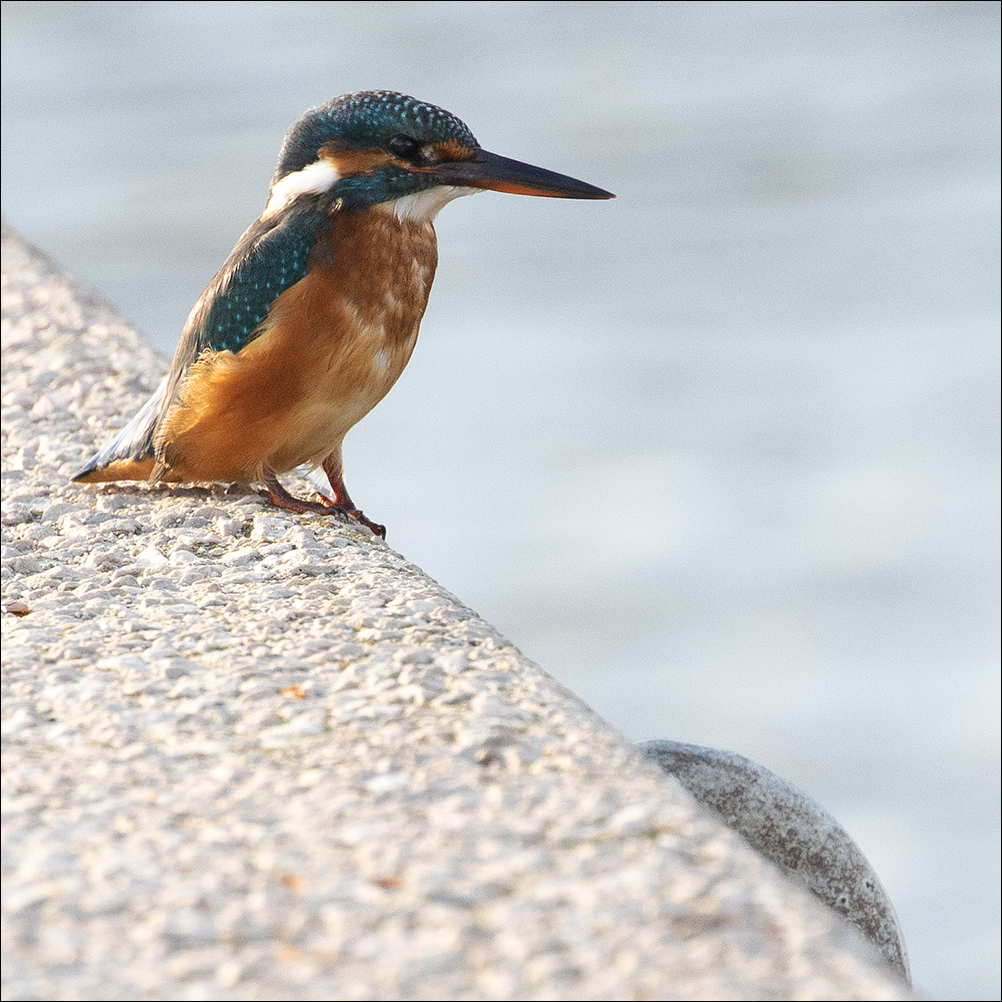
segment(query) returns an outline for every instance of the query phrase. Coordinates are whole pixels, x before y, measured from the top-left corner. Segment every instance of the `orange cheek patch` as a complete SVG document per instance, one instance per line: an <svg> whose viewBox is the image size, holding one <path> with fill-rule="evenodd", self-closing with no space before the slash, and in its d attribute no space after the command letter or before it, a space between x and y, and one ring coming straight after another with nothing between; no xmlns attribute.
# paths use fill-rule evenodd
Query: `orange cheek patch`
<svg viewBox="0 0 1002 1002"><path fill-rule="evenodd" d="M331 143L326 145L319 150L320 157L329 160L334 164L335 168L342 177L368 174L390 163L395 162L393 157L384 150L377 148L371 148L363 150L344 150L340 145Z"/></svg>

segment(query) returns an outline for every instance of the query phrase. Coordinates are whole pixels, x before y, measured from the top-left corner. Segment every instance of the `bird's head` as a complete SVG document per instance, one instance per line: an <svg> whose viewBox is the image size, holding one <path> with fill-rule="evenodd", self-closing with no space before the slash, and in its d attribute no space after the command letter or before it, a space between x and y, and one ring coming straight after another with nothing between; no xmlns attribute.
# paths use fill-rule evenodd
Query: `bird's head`
<svg viewBox="0 0 1002 1002"><path fill-rule="evenodd" d="M595 199L614 198L609 192L572 178L484 151L465 124L450 112L391 91L367 91L342 96L307 112L294 124L285 138L273 179L266 215L281 211L303 198L331 197L343 211L355 211L379 204L392 204L398 215L429 219L450 199L482 189L540 196Z"/></svg>

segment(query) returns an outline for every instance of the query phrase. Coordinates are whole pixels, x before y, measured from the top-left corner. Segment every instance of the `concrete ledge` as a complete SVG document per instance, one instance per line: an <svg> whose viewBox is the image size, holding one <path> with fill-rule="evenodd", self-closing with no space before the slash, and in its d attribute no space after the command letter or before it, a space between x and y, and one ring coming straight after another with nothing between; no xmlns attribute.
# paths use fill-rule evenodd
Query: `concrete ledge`
<svg viewBox="0 0 1002 1002"><path fill-rule="evenodd" d="M138 408L166 365L104 302L74 283L12 233L4 232L3 295L3 620L6 999L137 999L905 999L911 994L856 932L746 845L478 616L384 543L331 519L282 513L245 489L70 486L67 475Z"/></svg>

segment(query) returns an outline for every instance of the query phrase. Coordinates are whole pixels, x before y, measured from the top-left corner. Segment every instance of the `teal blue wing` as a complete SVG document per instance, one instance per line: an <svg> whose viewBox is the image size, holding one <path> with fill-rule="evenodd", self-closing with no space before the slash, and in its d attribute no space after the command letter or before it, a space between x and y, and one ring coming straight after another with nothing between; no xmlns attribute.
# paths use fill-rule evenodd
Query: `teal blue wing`
<svg viewBox="0 0 1002 1002"><path fill-rule="evenodd" d="M298 211L294 209L271 218L258 219L242 236L224 264L203 293L188 318L169 373L152 397L113 441L88 461L75 476L79 480L117 460L155 458L157 430L176 398L177 391L187 369L204 351L237 353L255 338L275 299L305 276L309 257L316 243L325 220L324 214L313 211Z"/></svg>
<svg viewBox="0 0 1002 1002"><path fill-rule="evenodd" d="M275 220L260 219L245 232L223 266L203 293L188 319L172 366L179 374L205 350L238 352L254 339L274 300L306 275L308 259L317 239L323 216L313 211L281 213Z"/></svg>

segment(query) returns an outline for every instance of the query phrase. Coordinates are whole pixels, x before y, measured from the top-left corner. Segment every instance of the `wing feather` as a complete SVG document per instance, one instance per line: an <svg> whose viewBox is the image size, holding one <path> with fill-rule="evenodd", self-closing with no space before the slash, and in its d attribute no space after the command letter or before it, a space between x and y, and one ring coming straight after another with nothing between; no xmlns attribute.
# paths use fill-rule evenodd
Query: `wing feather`
<svg viewBox="0 0 1002 1002"><path fill-rule="evenodd" d="M197 301L188 318L167 377L135 417L119 433L114 440L86 463L73 479L97 479L101 471L114 463L160 459L156 433L175 401L187 371L203 352L238 352L254 340L276 297L306 276L308 260L325 222L324 215L304 206L299 212L295 206L291 211L257 220L241 237L224 264ZM165 472L158 461L151 480Z"/></svg>

